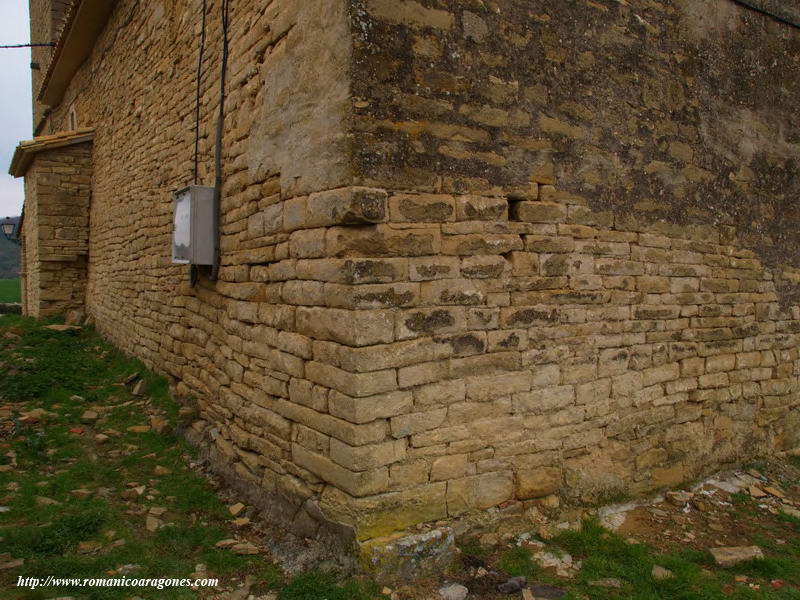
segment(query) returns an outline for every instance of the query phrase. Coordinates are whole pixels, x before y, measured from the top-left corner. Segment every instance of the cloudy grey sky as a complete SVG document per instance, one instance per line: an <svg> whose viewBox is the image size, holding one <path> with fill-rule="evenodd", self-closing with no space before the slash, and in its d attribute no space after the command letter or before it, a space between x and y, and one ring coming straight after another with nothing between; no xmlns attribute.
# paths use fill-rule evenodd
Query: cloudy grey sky
<svg viewBox="0 0 800 600"><path fill-rule="evenodd" d="M21 210L24 194L22 180L16 180L7 174L14 149L20 140L29 139L32 134L30 66L31 54L29 49L0 49L0 218L18 215ZM0 0L0 45L24 43L29 43L28 0Z"/></svg>

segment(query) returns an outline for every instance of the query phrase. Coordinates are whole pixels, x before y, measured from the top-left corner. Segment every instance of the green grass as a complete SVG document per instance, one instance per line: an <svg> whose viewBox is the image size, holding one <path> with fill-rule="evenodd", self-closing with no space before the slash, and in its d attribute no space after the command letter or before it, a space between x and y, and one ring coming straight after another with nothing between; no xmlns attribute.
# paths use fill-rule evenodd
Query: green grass
<svg viewBox="0 0 800 600"><path fill-rule="evenodd" d="M147 578L188 578L198 564L206 564L208 575L232 586L250 576L257 590L282 589L282 597L291 600L336 599L371 600L376 597L374 587L313 572L286 583L281 572L265 555L243 556L215 546L218 541L242 535L231 524L230 512L203 476L187 467L196 451L172 432L180 425L179 406L171 399L167 382L108 345L90 328L57 332L22 316L0 316L0 404L13 403L19 414L38 408L48 412L40 422L25 423L17 417L15 435L9 443L0 439L0 464L9 464L13 455L18 466L13 471L0 473L0 503L11 510L0 513L0 551L25 560L22 568L0 572L0 598L18 600L71 596L81 600L117 600L131 597L131 589L68 589L27 590L16 588L17 577L47 576L93 578L115 573L122 565L137 565L133 576ZM198 597L194 590L182 588L160 590L141 588L133 595L146 599L180 600ZM162 432L132 433L127 427L148 424L150 415L159 415L171 424ZM150 507L165 508L164 527L152 533L143 526ZM145 395L136 397L120 382L133 373L140 373L145 382ZM86 409L99 410L102 418L94 425L81 422ZM102 445L95 442L95 434L112 429L120 433ZM147 486L141 498L122 498L134 484ZM96 542L102 551L82 554L87 542ZM154 476L156 465L168 469L170 473ZM91 490L89 498L80 498L74 490Z"/></svg>
<svg viewBox="0 0 800 600"><path fill-rule="evenodd" d="M781 512L779 515L779 519L784 522L792 526L795 531L800 534L800 518Z"/></svg>
<svg viewBox="0 0 800 600"><path fill-rule="evenodd" d="M318 572L309 572L293 579L285 588L280 591L279 600L374 600L378 598L385 598L380 595L378 586L369 582L360 582L353 580L338 582L332 575Z"/></svg>
<svg viewBox="0 0 800 600"><path fill-rule="evenodd" d="M21 302L20 279L0 279L0 303L17 303Z"/></svg>
<svg viewBox="0 0 800 600"><path fill-rule="evenodd" d="M524 576L531 579L539 573L540 569L533 561L531 551L526 548L518 547L507 551L501 556L498 564L505 572L512 576Z"/></svg>
<svg viewBox="0 0 800 600"><path fill-rule="evenodd" d="M19 338L3 338L0 344L0 360L8 363L12 373L0 372L0 397L17 404L21 412L37 408L49 411L40 423L18 424L17 435L10 444L19 465L15 471L0 474L0 489L17 488L7 501L11 511L0 514L0 532L5 550L26 563L15 575L30 576L99 577L128 563L139 565L136 575L187 577L224 536L225 508L199 475L189 470L182 458L189 449L175 436L152 433L136 434L125 432L102 447L94 443L94 433L116 427L123 420L137 424L148 424L148 414L166 414L170 399L160 378L147 373L141 364L118 353L89 329L55 332L21 316L0 317L0 329ZM203 511L194 514L209 523L206 527L195 526L189 513L182 513L163 491L181 489L184 503L196 495ZM166 507L173 526L151 533L144 528L144 515L150 506ZM117 384L127 375L138 371L144 375L149 393L146 398L134 398L128 389ZM129 482L141 482L158 495L140 502L126 502L120 497ZM143 598L177 599L195 597L190 589L136 591ZM39 592L15 589L11 573L0 573L0 586L10 590L13 598L36 598ZM87 408L110 407L108 414L95 428L80 421ZM124 598L130 595L125 590L97 589L82 596L89 599ZM249 557L216 574L222 576L248 569ZM95 542L104 549L100 553L80 554L79 543ZM153 470L156 464L172 469L172 474L154 479ZM48 596L73 594L75 589L47 589ZM80 498L71 492L82 488L92 491L90 498ZM123 546L110 546L110 541L123 541ZM115 418L124 413L127 419Z"/></svg>
<svg viewBox="0 0 800 600"><path fill-rule="evenodd" d="M490 553L489 549L480 544L480 542L477 537L468 537L458 541L458 547L462 555L479 559L486 559Z"/></svg>
<svg viewBox="0 0 800 600"><path fill-rule="evenodd" d="M770 580L781 579L794 584L800 574L800 556L791 549L784 556L769 556L765 559L742 564L730 570L715 568L711 553L692 550L685 550L669 554L660 554L644 544L631 544L621 537L604 529L594 521L585 522L581 532L567 531L551 541L583 562L574 586L570 591L569 598L585 598L603 600L614 598L628 598L632 600L722 600L727 598L742 599L800 599L800 591L790 586L777 590L769 587ZM754 590L742 585L731 586L733 575L746 574L761 584L761 589ZM591 586L589 582L615 577L623 583L622 591ZM652 569L655 564L665 568L674 574L673 578L658 580L653 578Z"/></svg>

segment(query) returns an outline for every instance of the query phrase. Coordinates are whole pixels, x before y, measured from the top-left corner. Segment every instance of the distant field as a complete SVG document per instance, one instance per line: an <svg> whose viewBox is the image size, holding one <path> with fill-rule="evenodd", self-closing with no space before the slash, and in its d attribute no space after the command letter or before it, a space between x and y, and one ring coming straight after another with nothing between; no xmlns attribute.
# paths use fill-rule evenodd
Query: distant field
<svg viewBox="0 0 800 600"><path fill-rule="evenodd" d="M0 282L0 303L13 303L20 302L21 298L20 291L20 279L2 279Z"/></svg>

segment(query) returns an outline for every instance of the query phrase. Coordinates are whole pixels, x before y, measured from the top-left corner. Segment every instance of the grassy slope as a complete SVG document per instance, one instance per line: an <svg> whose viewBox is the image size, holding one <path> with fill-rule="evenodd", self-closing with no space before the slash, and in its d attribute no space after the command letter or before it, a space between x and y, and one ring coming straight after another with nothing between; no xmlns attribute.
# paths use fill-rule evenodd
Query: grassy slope
<svg viewBox="0 0 800 600"><path fill-rule="evenodd" d="M581 532L567 532L557 538L554 543L583 561L583 565L571 594L571 598L589 597L593 599L628 598L635 600L659 599L668 600L694 599L705 600L732 598L739 599L799 599L800 593L795 586L800 582L800 537L796 537L788 550L788 555L742 564L731 570L716 570L711 553L688 550L665 555L656 553L643 544L632 544L592 523L587 523ZM589 582L615 577L624 583L622 590L605 589L592 586ZM651 572L655 564L672 571L674 577L662 580L654 579ZM745 575L761 589L733 585L734 575ZM769 583L774 579L782 579L785 586L774 590Z"/></svg>
<svg viewBox="0 0 800 600"><path fill-rule="evenodd" d="M17 303L21 301L20 290L20 279L0 279L0 303Z"/></svg>
<svg viewBox="0 0 800 600"><path fill-rule="evenodd" d="M328 596L332 600L368 600L373 597L352 581L342 584L313 573L285 583L279 570L264 555L244 556L214 546L220 540L248 535L231 524L232 517L203 476L189 468L193 449L169 431L134 433L128 428L148 425L150 416L160 416L174 425L180 417L178 407L169 397L166 381L150 374L141 365L109 347L91 330L54 332L21 317L0 317L0 406L11 404L16 420L0 419L0 465L16 463L16 469L0 473L0 505L11 509L0 514L0 552L26 560L20 569L0 570L0 598L35 599L69 595L94 600L137 597L169 600L199 597L190 589L152 590L143 589L45 590L28 591L15 588L16 576L99 577L117 573L122 565L139 565L129 576L188 578L199 563L207 566L208 577L219 577L222 584L234 587L248 575L256 580L254 591L281 588L281 600L309 600ZM120 382L135 372L144 374L146 394L137 398ZM168 525L151 533L145 526L149 509L167 509L160 518ZM20 423L19 414L39 407L49 413L38 422ZM124 498L134 485L147 487L141 498ZM100 413L99 421L87 423L82 417L88 408ZM84 553L78 544L95 541L100 550ZM95 437L101 431L110 432L110 439L100 444Z"/></svg>

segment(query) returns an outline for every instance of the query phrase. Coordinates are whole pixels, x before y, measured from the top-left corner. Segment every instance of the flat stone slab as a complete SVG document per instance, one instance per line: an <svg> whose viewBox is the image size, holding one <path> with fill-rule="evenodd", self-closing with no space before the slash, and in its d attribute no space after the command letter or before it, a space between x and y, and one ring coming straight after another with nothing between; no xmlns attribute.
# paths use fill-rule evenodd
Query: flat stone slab
<svg viewBox="0 0 800 600"><path fill-rule="evenodd" d="M80 330L81 327L69 325L61 325L57 324L55 325L50 325L43 328L46 329L58 332L62 332L76 330Z"/></svg>
<svg viewBox="0 0 800 600"><path fill-rule="evenodd" d="M566 595L566 590L549 584L532 584L529 588L537 600L558 600Z"/></svg>
<svg viewBox="0 0 800 600"><path fill-rule="evenodd" d="M730 567L751 560L764 558L764 554L761 548L757 546L742 546L738 547L722 547L709 549L717 564L723 567Z"/></svg>
<svg viewBox="0 0 800 600"><path fill-rule="evenodd" d="M449 568L456 556L454 534L450 528L442 528L420 534L405 535L401 534L387 538L372 540L361 546L363 564L375 577L389 581L407 581L415 578L441 574Z"/></svg>
<svg viewBox="0 0 800 600"><path fill-rule="evenodd" d="M598 517L602 526L612 531L617 531L624 523L627 517L628 513L642 506L647 506L651 504L657 504L665 500L662 494L654 497L601 507L598 511Z"/></svg>
<svg viewBox="0 0 800 600"><path fill-rule="evenodd" d="M439 595L442 600L464 600L470 592L465 586L458 584L451 584L439 589Z"/></svg>

